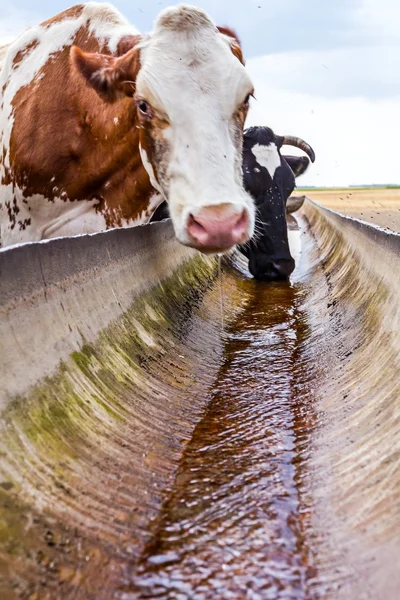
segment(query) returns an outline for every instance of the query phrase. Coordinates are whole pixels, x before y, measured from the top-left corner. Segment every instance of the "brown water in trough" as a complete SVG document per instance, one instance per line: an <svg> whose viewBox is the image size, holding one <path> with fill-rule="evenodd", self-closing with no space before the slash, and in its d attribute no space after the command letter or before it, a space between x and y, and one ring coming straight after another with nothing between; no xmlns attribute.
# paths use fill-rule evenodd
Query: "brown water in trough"
<svg viewBox="0 0 400 600"><path fill-rule="evenodd" d="M249 279L242 279L243 293L251 298L245 311L227 332L225 359L214 388L213 397L202 420L198 424L184 454L172 493L163 508L154 537L147 547L133 582L124 598L197 598L201 599L278 598L311 598L310 584L315 574L314 560L308 544L308 503L303 491L303 456L308 452L308 439L313 427L313 411L308 384L310 371L302 358L302 348L307 342L307 324L301 308L302 285L285 283L261 284Z"/></svg>

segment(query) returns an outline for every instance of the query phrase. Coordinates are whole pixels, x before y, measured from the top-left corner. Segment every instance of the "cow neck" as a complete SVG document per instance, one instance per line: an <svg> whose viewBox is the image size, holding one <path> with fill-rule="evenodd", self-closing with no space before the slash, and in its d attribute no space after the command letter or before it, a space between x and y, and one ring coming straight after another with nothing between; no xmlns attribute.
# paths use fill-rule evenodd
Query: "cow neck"
<svg viewBox="0 0 400 600"><path fill-rule="evenodd" d="M22 190L27 202L38 194L52 202L60 197L65 203L92 200L96 201L96 211L103 215L108 228L146 220L151 197L155 192L141 161L139 149L139 133L136 110L132 98L127 97L110 104L103 101L97 94L72 67L69 58L70 46L62 50L57 61L48 61L42 71L42 76L35 84L34 95L29 87L20 88L13 100L15 119L10 146L10 169L7 175L11 182ZM88 38L82 30L74 40L84 51L93 52L105 50L93 36ZM138 36L130 36L121 40L117 53L123 53L138 42ZM60 82L60 73L63 73L62 84L50 87L48 82L55 81ZM13 165L18 165L19 169L13 169Z"/></svg>

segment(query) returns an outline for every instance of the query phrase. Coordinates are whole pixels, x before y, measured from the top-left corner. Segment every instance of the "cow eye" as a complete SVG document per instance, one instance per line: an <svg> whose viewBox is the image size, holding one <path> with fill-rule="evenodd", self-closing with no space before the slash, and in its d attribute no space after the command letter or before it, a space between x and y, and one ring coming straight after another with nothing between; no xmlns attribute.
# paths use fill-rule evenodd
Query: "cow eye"
<svg viewBox="0 0 400 600"><path fill-rule="evenodd" d="M246 97L243 103L244 108L248 109L250 104L250 98L253 97L253 93L249 93Z"/></svg>
<svg viewBox="0 0 400 600"><path fill-rule="evenodd" d="M138 100L137 103L138 108L141 114L145 116L150 116L151 111L150 108L149 104L146 101L142 100Z"/></svg>

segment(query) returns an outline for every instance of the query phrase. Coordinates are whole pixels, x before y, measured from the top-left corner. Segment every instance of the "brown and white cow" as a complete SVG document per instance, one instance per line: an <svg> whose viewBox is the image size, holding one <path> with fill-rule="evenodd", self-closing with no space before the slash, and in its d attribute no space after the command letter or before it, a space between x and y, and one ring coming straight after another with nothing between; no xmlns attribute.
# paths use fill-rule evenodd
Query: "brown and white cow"
<svg viewBox="0 0 400 600"><path fill-rule="evenodd" d="M0 75L0 231L2 246L54 237L95 232L114 227L126 227L147 222L160 201L167 199L177 239L183 244L208 252L224 251L251 238L254 230L255 210L252 198L244 189L241 170L243 128L253 86L244 66L239 42L230 30L217 27L201 9L183 5L166 9L159 16L151 33L142 36L109 4L91 2L73 7L22 34L8 49Z"/></svg>

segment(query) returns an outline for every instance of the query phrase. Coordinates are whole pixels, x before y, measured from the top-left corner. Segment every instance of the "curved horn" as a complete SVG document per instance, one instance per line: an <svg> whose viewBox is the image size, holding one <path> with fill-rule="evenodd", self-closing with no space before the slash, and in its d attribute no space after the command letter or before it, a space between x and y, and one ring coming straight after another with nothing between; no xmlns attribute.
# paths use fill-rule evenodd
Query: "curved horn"
<svg viewBox="0 0 400 600"><path fill-rule="evenodd" d="M293 136L283 136L283 145L289 145L297 147L303 150L309 157L313 164L315 160L315 154L313 150L310 145L300 138Z"/></svg>

